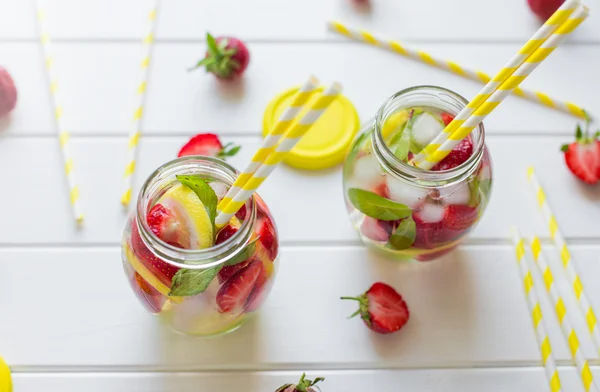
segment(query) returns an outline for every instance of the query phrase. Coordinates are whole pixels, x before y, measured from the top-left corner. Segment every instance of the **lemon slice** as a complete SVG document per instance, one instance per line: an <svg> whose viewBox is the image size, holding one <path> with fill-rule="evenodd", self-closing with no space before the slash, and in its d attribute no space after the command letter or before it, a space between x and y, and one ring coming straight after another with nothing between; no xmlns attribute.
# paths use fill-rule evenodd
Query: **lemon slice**
<svg viewBox="0 0 600 392"><path fill-rule="evenodd" d="M179 184L169 189L161 198L159 202L173 213L177 221L181 223L181 236L190 242L183 245L186 249L204 249L213 246L213 224L202 202L193 190L186 186Z"/></svg>
<svg viewBox="0 0 600 392"><path fill-rule="evenodd" d="M9 368L2 358L1 356L0 358L0 392L12 392L12 384L11 373Z"/></svg>

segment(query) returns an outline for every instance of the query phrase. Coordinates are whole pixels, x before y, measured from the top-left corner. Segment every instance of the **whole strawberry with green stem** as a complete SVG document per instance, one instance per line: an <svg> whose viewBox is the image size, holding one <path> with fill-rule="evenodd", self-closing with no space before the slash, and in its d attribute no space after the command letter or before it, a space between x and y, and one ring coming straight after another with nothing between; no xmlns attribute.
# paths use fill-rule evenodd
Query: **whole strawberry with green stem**
<svg viewBox="0 0 600 392"><path fill-rule="evenodd" d="M305 379L306 375L304 372L302 376L297 384L286 384L277 389L275 392L316 392L315 388L313 388L316 384L325 380L323 377L319 377L314 380Z"/></svg>
<svg viewBox="0 0 600 392"><path fill-rule="evenodd" d="M246 69L250 60L250 53L245 43L239 39L232 37L219 37L215 38L208 32L206 38L208 50L205 55L205 58L198 62L194 68L204 67L206 71L214 74L220 79L229 80L241 75Z"/></svg>
<svg viewBox="0 0 600 392"><path fill-rule="evenodd" d="M561 150L564 154L566 164L570 171L579 179L589 184L596 184L600 179L600 130L594 134L590 134L590 118L586 113L585 128L583 131L578 123L576 130L576 141L562 146Z"/></svg>

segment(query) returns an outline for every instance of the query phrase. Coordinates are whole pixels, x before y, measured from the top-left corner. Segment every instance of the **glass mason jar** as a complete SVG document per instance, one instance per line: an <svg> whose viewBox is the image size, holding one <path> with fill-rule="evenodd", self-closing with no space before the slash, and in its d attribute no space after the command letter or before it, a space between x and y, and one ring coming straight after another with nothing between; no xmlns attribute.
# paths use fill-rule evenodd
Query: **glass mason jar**
<svg viewBox="0 0 600 392"><path fill-rule="evenodd" d="M190 243L189 239L185 239L186 228L180 221L173 231L173 239L166 242L157 237L157 228L150 224L153 209L169 190L181 185L175 175L194 175L206 180L221 200L238 174L233 167L214 157L188 156L171 161L158 168L145 182L139 195L136 209L131 215L125 227L122 242L122 259L125 272L131 287L144 307L179 332L192 335L211 336L233 331L239 327L262 306L273 284L278 263L278 235L271 213L261 198L255 194L227 225L215 235L215 245L205 249L183 249L178 243Z"/></svg>
<svg viewBox="0 0 600 392"><path fill-rule="evenodd" d="M415 259L421 261L433 260L453 250L477 224L489 201L492 179L491 160L484 141L484 127L482 123L442 162L428 171L406 163L436 136L468 102L461 96L449 90L433 86L417 86L399 92L386 101L373 119L366 124L357 136L345 161L343 177L345 202L352 222L365 244L396 259ZM399 147L404 139L404 148Z"/></svg>

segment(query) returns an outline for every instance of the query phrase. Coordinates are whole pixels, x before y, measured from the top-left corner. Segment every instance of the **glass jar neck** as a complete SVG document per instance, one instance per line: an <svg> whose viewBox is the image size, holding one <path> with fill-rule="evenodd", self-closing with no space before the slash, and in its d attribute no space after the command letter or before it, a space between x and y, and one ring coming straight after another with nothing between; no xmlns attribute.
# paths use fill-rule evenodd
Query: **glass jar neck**
<svg viewBox="0 0 600 392"><path fill-rule="evenodd" d="M473 153L467 161L455 168L443 171L427 171L410 165L397 158L388 147L382 134L382 130L388 119L396 112L417 107L433 108L455 116L469 103L465 98L449 90L434 86L417 86L400 91L388 99L381 107L376 115L374 122L374 130L372 134L373 153L385 169L391 174L401 180L412 183L416 183L420 185L433 187L462 181L467 178L479 167L484 151L484 127L482 123L470 133L473 145Z"/></svg>
<svg viewBox="0 0 600 392"><path fill-rule="evenodd" d="M235 257L239 252L243 251L244 245L249 242L256 219L256 208L253 196L246 203L246 216L238 230L227 240L210 248L198 250L188 250L173 246L163 241L154 234L147 223L146 217L151 208L156 204L164 193L173 186L179 183L176 177L178 175L195 175L207 180L221 182L229 189L237 177L238 173L234 168L218 158L199 156L188 156L173 160L160 167L150 175L143 185L138 198L135 219L142 240L153 253L165 261L180 268L197 269L204 269L222 264Z"/></svg>

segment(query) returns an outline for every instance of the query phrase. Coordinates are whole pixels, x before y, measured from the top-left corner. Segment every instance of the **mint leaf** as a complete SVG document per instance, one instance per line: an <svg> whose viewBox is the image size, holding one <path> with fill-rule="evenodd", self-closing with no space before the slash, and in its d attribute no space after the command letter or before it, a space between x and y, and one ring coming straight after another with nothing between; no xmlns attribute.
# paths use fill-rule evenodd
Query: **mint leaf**
<svg viewBox="0 0 600 392"><path fill-rule="evenodd" d="M411 215L412 211L410 208L405 205L394 202L371 192L356 188L353 188L348 190L348 196L354 207L364 214L373 218L387 221L391 221L405 218Z"/></svg>
<svg viewBox="0 0 600 392"><path fill-rule="evenodd" d="M416 225L411 216L407 218L402 220L399 225L395 232L393 233L388 241L388 243L393 249L397 250L401 250L409 248L414 242L416 237Z"/></svg>
<svg viewBox="0 0 600 392"><path fill-rule="evenodd" d="M223 266L229 266L233 265L238 264L247 260L253 255L256 249L256 243L260 237L257 237L248 243L248 245L239 253L233 258L227 261Z"/></svg>
<svg viewBox="0 0 600 392"><path fill-rule="evenodd" d="M218 201L217 195L210 185L203 179L198 176L190 175L177 175L176 178L184 185L193 190L204 205L210 219L214 226Z"/></svg>
<svg viewBox="0 0 600 392"><path fill-rule="evenodd" d="M172 280L171 290L168 296L191 296L196 295L205 291L216 276L220 270L222 266L212 267L212 268L196 270L190 269L181 269L175 274Z"/></svg>

